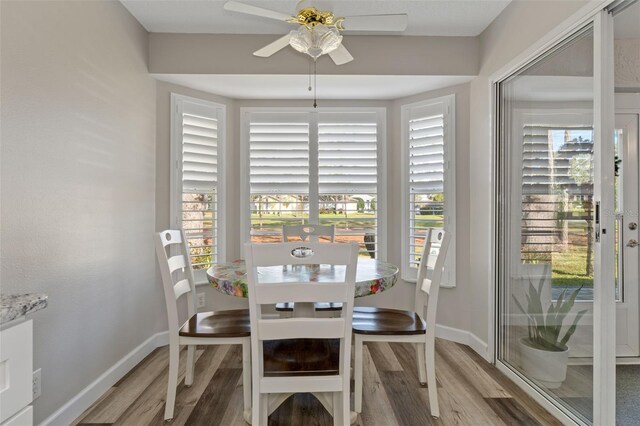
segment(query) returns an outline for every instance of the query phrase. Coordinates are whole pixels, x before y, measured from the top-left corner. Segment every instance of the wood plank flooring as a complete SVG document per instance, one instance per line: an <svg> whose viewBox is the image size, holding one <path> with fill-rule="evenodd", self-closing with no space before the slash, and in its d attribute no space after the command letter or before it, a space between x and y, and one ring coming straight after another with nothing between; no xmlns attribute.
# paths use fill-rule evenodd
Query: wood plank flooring
<svg viewBox="0 0 640 426"><path fill-rule="evenodd" d="M430 416L427 388L419 385L413 345L366 342L364 350L364 387L363 411L356 424L365 426L426 425L558 425L561 424L495 368L466 346L438 339L436 346L436 368L441 417L437 420ZM179 425L245 426L242 413L241 347L236 345L204 347L197 351L196 373L193 385L189 388L184 385L184 359L186 351L181 352L181 366L174 419L170 424ZM168 347L155 350L75 421L75 425L105 424L124 425L163 425L164 403L167 381ZM332 424L331 417L311 394L300 394L291 397L270 416L269 425L292 425L319 426Z"/></svg>

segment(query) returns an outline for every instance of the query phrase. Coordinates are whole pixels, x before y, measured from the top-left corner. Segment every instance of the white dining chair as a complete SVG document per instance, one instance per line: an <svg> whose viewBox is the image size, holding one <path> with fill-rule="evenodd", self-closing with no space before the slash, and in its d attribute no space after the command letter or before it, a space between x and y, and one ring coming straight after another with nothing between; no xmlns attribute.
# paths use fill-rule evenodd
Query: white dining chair
<svg viewBox="0 0 640 426"><path fill-rule="evenodd" d="M358 250L357 244L319 243L305 242L302 250L300 241L288 243L254 244L246 243L245 248L251 328L252 352L252 426L267 426L269 412L276 407L269 400L300 392L320 393L318 398L333 415L333 425L343 425L350 424L350 375L351 329ZM345 265L344 279L336 282L261 282L259 269L266 267L279 267L283 265L313 265L317 268ZM343 302L340 318L315 317L314 309L305 310L312 315L302 318L297 310L291 318L277 318L268 315L269 306L285 300L310 306L317 302ZM325 393L332 393L332 399L325 398ZM263 307L267 315L263 317Z"/></svg>
<svg viewBox="0 0 640 426"><path fill-rule="evenodd" d="M243 352L243 385L245 417L250 412L251 402L250 330L248 309L211 312L197 312L195 307L196 293L190 256L184 230L167 230L155 234L156 252L158 258L164 289L169 327L169 375L164 419L169 420L173 418L178 378L179 353L181 345L187 345L187 364L185 376L185 386L192 386L195 366L196 345L204 345L241 344ZM179 321L178 300L186 294L188 319L181 326Z"/></svg>
<svg viewBox="0 0 640 426"><path fill-rule="evenodd" d="M283 225L282 230L283 242L287 242L292 241L292 238L296 238L302 241L320 242L319 241L322 236L330 242L335 242L335 225L312 225L306 224L304 225Z"/></svg>
<svg viewBox="0 0 640 426"><path fill-rule="evenodd" d="M363 342L407 342L416 344L416 356L420 383L427 383L431 413L433 417L439 417L439 410L437 394L435 368L435 337L437 302L446 255L450 240L450 234L440 229L429 229L425 238L424 248L418 271L415 296L415 311L406 311L391 309L364 307L355 307L353 319L353 328L355 344L354 376L355 392L355 411L360 413L362 409L363 367Z"/></svg>

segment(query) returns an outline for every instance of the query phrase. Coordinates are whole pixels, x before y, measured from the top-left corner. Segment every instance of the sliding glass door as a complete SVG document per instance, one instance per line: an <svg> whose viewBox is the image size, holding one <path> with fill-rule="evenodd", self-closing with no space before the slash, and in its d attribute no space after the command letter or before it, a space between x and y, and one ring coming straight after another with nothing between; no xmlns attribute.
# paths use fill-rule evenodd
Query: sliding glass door
<svg viewBox="0 0 640 426"><path fill-rule="evenodd" d="M608 42L610 16L603 12L496 84L498 176L497 252L498 292L497 358L499 365L513 373L574 420L581 423L602 423L609 414L610 398L600 390L606 385L604 372L615 374L611 357L604 348L613 341L607 334L615 325L614 223L613 174L614 170L612 112L608 103L608 57L602 47Z"/></svg>

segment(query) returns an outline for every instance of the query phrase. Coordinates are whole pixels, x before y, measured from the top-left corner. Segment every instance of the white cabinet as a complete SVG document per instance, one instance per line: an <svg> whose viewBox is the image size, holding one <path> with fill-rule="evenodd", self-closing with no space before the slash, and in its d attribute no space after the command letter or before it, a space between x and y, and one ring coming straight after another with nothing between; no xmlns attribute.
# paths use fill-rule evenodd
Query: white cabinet
<svg viewBox="0 0 640 426"><path fill-rule="evenodd" d="M17 414L12 417L5 422L0 425L1 426L31 426L33 423L33 407L29 405Z"/></svg>
<svg viewBox="0 0 640 426"><path fill-rule="evenodd" d="M0 331L0 426L9 425L23 426L32 424L32 407L28 407L32 400L33 338L33 321L28 319Z"/></svg>

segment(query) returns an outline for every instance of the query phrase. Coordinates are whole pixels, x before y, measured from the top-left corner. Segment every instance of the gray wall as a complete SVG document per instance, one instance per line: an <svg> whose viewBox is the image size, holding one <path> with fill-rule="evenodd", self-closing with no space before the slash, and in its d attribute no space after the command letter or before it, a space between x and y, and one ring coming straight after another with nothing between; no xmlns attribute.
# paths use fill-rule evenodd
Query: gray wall
<svg viewBox="0 0 640 426"><path fill-rule="evenodd" d="M150 33L149 72L160 74L247 74L248 69L257 74L308 74L309 59L291 49L285 49L268 58L254 57L252 52L272 42L277 36L267 35L194 34ZM384 75L477 75L480 57L479 37L359 36L349 35L345 40L345 45L356 59L337 68L327 57L319 58L318 65L318 74Z"/></svg>
<svg viewBox="0 0 640 426"><path fill-rule="evenodd" d="M157 278L152 233L155 228L156 147L155 142L155 82L147 72L147 33L119 2L2 2L1 7L1 143L1 244L0 283L2 292L46 292L49 296L49 308L34 315L34 368L42 368L42 396L34 402L37 425L153 334L167 329L162 289Z"/></svg>

